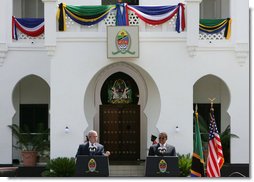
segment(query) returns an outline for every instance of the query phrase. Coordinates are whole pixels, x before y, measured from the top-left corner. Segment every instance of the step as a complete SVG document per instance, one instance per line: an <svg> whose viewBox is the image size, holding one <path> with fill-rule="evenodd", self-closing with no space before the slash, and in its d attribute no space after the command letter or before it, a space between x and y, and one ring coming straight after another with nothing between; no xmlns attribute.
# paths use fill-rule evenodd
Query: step
<svg viewBox="0 0 254 182"><path fill-rule="evenodd" d="M109 176L114 177L114 176L119 177L130 176L134 176L139 177L137 176L144 177L145 175L145 163L142 163L138 165L110 165L109 168Z"/></svg>

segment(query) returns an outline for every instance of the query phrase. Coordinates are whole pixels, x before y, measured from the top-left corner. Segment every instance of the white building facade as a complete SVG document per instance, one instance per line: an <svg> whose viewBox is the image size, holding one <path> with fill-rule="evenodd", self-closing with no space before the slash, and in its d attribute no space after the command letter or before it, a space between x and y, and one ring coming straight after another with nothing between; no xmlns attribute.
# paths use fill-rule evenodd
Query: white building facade
<svg viewBox="0 0 254 182"><path fill-rule="evenodd" d="M12 15L22 16L22 9L17 8L15 0L3 0L0 9L0 59L0 125L0 164L11 164L13 159L19 158L19 153L12 148L14 142L11 131L7 126L13 123L20 124L20 104L48 104L48 126L50 130L50 158L63 157L74 157L77 151L78 145L83 142L85 133L92 129L97 130L101 136L100 117L101 93L104 82L112 75L119 72L129 75L136 83L139 91L140 121L140 132L139 136L140 148L139 156L142 161L147 155L147 150L151 144L150 137L164 131L169 135L168 143L174 145L179 154L193 153L193 104L210 104L209 98L216 98L214 103L220 105L220 130L223 131L229 124L232 132L240 137L231 139L230 158L230 163L249 163L250 157L250 119L249 107L250 103L249 82L249 0L228 0L227 3L221 1L219 7L226 10L214 18L224 18L228 17L232 18L231 37L227 40L219 35L203 37L199 31L200 10L202 16L207 18L200 6L201 0L172 1L166 0L161 1L145 0L140 0L138 5L175 5L181 2L185 4L186 30L180 33L173 31L174 23L170 22L157 26L151 26L139 20L139 58L107 58L107 38L106 25L104 21L92 27L84 27L67 18L67 31L59 32L57 28L58 24L56 19L57 5L62 2L72 5L101 5L101 0L67 0L63 1L49 0L41 0L44 4L45 32L42 36L33 38L23 35L19 36L19 40L13 40L11 35L12 29ZM65 132L67 126L70 131Z"/></svg>

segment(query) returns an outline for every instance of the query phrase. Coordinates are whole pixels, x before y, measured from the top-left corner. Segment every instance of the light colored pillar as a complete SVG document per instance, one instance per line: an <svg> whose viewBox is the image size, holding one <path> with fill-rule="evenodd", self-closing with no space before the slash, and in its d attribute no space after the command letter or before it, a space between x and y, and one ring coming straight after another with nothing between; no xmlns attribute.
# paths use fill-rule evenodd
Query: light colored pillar
<svg viewBox="0 0 254 182"><path fill-rule="evenodd" d="M230 11L230 16L232 19L232 34L231 34L235 41L235 50L237 61L240 65L241 66L243 66L246 62L248 65L249 55L249 4L248 0L243 0L245 1L230 1Z"/></svg>
<svg viewBox="0 0 254 182"><path fill-rule="evenodd" d="M0 27L0 68L3 65L4 61L4 60L6 56L7 51L8 51L6 38L7 34L7 28L6 30L7 25L7 21L8 21L7 17L8 13L7 12L7 8L8 0L3 0L1 1L0 12L0 25L3 25L1 26Z"/></svg>
<svg viewBox="0 0 254 182"><path fill-rule="evenodd" d="M0 144L0 164L12 164L12 133L8 126L12 124L12 119L14 115L15 112L10 99L12 98L12 91L10 85L6 85L6 80L3 79L2 76L6 77L6 73L7 72L3 71L0 74L0 83L3 87L4 84L5 86L2 90L1 88L0 101L1 99L0 106L0 121L1 125L0 130L0 139L1 137Z"/></svg>
<svg viewBox="0 0 254 182"><path fill-rule="evenodd" d="M189 52L190 56L195 56L196 52L196 48L198 47L199 35L199 18L200 20L199 12L200 2L201 4L202 0L186 0L186 9L187 35L187 48Z"/></svg>
<svg viewBox="0 0 254 182"><path fill-rule="evenodd" d="M48 52L48 55L51 56L54 54L56 45L56 20L57 4L57 0L42 0L44 3L44 10L45 28L45 46Z"/></svg>

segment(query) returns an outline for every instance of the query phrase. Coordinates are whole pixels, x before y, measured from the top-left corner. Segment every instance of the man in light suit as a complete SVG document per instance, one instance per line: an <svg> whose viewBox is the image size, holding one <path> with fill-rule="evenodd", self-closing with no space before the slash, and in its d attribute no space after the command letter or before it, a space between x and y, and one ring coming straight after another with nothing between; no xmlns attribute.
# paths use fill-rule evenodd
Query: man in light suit
<svg viewBox="0 0 254 182"><path fill-rule="evenodd" d="M165 132L161 132L159 135L159 143L157 144L152 145L149 150L149 154L147 155L152 156L176 156L176 152L175 147L166 143L167 141L167 134Z"/></svg>
<svg viewBox="0 0 254 182"><path fill-rule="evenodd" d="M104 152L104 146L100 144L97 142L97 138L98 136L96 131L92 130L88 132L88 141L83 144L79 145L79 147L76 156L77 158L77 155L100 155L109 156L110 154L110 152L108 151Z"/></svg>

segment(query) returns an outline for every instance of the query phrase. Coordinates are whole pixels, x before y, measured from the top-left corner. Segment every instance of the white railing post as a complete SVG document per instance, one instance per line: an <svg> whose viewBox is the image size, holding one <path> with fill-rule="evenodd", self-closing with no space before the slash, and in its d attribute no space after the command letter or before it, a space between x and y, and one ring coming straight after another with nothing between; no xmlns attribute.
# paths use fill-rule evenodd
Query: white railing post
<svg viewBox="0 0 254 182"><path fill-rule="evenodd" d="M186 0L186 9L187 35L187 48L191 56L195 56L196 54L196 50L198 46L199 36L199 21L200 17L199 13L200 3L203 1L201 0Z"/></svg>
<svg viewBox="0 0 254 182"><path fill-rule="evenodd" d="M57 0L42 0L44 4L44 8L45 32L44 31L45 39L45 46L48 52L49 57L50 56L54 55L56 44L56 18L57 6L56 4Z"/></svg>

